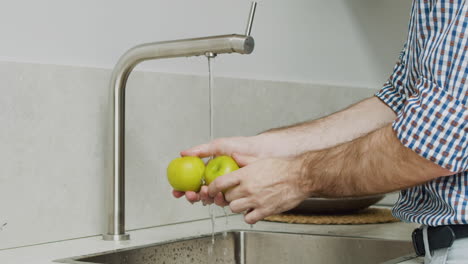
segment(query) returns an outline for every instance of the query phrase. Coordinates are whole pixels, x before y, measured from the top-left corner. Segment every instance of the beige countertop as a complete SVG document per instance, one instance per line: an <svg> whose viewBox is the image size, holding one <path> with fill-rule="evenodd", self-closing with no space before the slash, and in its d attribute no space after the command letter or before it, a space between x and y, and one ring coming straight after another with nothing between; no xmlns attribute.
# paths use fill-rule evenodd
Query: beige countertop
<svg viewBox="0 0 468 264"><path fill-rule="evenodd" d="M131 240L122 242L103 241L100 236L90 237L11 249L0 250L0 263L5 264L49 264L56 263L54 260L79 256L119 249L157 243L187 237L206 235L211 233L211 222L207 219L192 222L182 223L162 226L130 231ZM311 225L276 223L263 221L256 224L252 227L244 223L241 216L237 215L233 215L228 217L228 226L225 225L225 219L216 219L215 233L227 230L239 230L272 231L309 234L346 236L411 241L410 234L417 225L404 223L373 224L367 225ZM421 262L408 261L404 263L419 263Z"/></svg>

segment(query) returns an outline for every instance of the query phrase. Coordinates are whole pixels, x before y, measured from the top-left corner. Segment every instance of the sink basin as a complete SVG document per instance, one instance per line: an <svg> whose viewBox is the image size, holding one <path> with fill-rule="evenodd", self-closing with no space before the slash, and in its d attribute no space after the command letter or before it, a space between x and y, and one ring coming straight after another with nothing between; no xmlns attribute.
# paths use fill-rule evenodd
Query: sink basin
<svg viewBox="0 0 468 264"><path fill-rule="evenodd" d="M348 263L371 264L380 263L413 253L411 242L401 241L347 237L265 232L241 231L232 231L224 234L216 234L215 238L216 242L214 246L211 246L211 236L200 237L180 240L134 248L120 250L92 255L61 260L57 262L81 264L85 263L120 264L175 264L194 263L245 264L314 263L341 264Z"/></svg>

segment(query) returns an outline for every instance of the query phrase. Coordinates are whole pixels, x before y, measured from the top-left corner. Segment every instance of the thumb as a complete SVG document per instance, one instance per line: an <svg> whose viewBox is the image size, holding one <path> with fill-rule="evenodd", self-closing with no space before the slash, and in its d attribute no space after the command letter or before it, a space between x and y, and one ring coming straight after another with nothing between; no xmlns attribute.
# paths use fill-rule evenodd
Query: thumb
<svg viewBox="0 0 468 264"><path fill-rule="evenodd" d="M248 165L258 160L259 158L254 156L237 154L238 153L234 153L233 152L232 157L240 167L243 167Z"/></svg>

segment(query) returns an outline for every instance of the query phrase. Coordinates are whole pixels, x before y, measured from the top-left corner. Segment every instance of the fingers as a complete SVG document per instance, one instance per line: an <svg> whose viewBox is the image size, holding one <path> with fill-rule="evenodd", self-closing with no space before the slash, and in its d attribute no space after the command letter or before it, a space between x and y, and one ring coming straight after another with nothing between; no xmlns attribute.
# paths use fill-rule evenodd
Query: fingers
<svg viewBox="0 0 468 264"><path fill-rule="evenodd" d="M229 204L225 199L222 193L221 192L217 194L214 199L214 203L219 206L223 207L229 205Z"/></svg>
<svg viewBox="0 0 468 264"><path fill-rule="evenodd" d="M224 190L226 190L239 184L240 182L239 176L238 172L242 170L241 169L234 172L226 174L215 179L208 187L208 193L210 197L215 197L216 195Z"/></svg>
<svg viewBox="0 0 468 264"><path fill-rule="evenodd" d="M210 144L202 144L183 151L181 153L180 152L181 156L193 156L202 157L200 158L208 157L214 155L213 152L212 148Z"/></svg>
<svg viewBox="0 0 468 264"><path fill-rule="evenodd" d="M185 193L181 191L179 191L173 190L172 193L175 198L179 198L185 195Z"/></svg>
<svg viewBox="0 0 468 264"><path fill-rule="evenodd" d="M187 191L186 193L185 191L185 195L187 200L188 201L193 204L194 203L200 201L200 197L199 193L198 193L191 191Z"/></svg>
<svg viewBox="0 0 468 264"><path fill-rule="evenodd" d="M172 194L175 198L179 198L185 195L186 199L192 204L196 202L202 201L204 205L208 204L212 204L215 200L209 196L208 193L208 187L203 185L198 193L191 191L184 192L180 191L173 190ZM219 204L224 204L223 206L227 205L227 204L221 194L221 199L223 199L219 201Z"/></svg>
<svg viewBox="0 0 468 264"><path fill-rule="evenodd" d="M199 191L200 197L201 201L202 199L203 205L212 204L214 201L214 199L209 196L208 193L208 186L204 186L206 185L202 186L200 192Z"/></svg>
<svg viewBox="0 0 468 264"><path fill-rule="evenodd" d="M269 215L267 214L266 214L259 209L256 209L248 213L244 216L244 221L249 224L254 224L261 220L267 216Z"/></svg>
<svg viewBox="0 0 468 264"><path fill-rule="evenodd" d="M249 152L250 145L241 138L237 137L238 138L219 138L212 141L206 144L199 145L183 151L181 152L181 156L197 156L202 158L206 157L223 155L232 156L234 151Z"/></svg>
<svg viewBox="0 0 468 264"><path fill-rule="evenodd" d="M229 202L242 198L250 196L252 193L244 186L240 185L233 188L231 188L224 192L224 199Z"/></svg>
<svg viewBox="0 0 468 264"><path fill-rule="evenodd" d="M237 213L241 213L249 210L249 209L254 207L254 205L250 202L248 198L240 198L242 199L235 200L230 203L229 206L232 212Z"/></svg>
<svg viewBox="0 0 468 264"><path fill-rule="evenodd" d="M233 153L232 156L233 158L240 167L243 167L248 165L258 160L258 158L253 156L237 154L238 153Z"/></svg>
<svg viewBox="0 0 468 264"><path fill-rule="evenodd" d="M225 146L230 142L228 140L222 139L216 139L208 143L196 146L189 149L181 152L181 156L196 156L202 158L214 156L222 154L226 155L230 154L225 152L225 149L229 149L230 148Z"/></svg>

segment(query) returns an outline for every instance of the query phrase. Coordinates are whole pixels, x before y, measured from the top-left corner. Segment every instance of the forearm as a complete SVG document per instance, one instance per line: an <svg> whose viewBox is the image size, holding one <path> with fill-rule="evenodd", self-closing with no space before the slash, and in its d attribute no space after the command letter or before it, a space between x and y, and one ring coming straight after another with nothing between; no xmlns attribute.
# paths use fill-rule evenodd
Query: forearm
<svg viewBox="0 0 468 264"><path fill-rule="evenodd" d="M318 151L306 153L296 158L302 166L303 184L312 195L335 197L340 196L355 196L385 193L406 188L420 184L441 176L447 176L453 173L425 159L401 144L390 125L388 125L367 135L346 143L330 148Z"/></svg>
<svg viewBox="0 0 468 264"><path fill-rule="evenodd" d="M282 144L275 144L277 147L271 150L276 156L294 156L309 151L322 149L352 140L362 135L379 128L393 121L396 117L395 113L376 97L371 97L360 102L346 109L326 117L320 119L286 127L269 130L256 137L261 141L280 143Z"/></svg>

